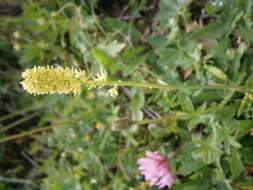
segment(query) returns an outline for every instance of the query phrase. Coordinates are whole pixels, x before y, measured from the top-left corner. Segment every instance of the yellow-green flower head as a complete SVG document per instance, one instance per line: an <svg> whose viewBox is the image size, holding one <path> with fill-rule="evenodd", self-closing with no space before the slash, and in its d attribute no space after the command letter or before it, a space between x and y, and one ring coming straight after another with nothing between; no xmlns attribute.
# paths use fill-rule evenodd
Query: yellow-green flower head
<svg viewBox="0 0 253 190"><path fill-rule="evenodd" d="M87 77L85 71L83 71L71 68L52 67L48 66L44 67L43 66L39 66L31 69L27 69L21 74L24 79L21 83L23 87L28 93L36 95L51 94L67 94L72 93L75 95L79 95L81 92L81 81L86 81Z"/></svg>

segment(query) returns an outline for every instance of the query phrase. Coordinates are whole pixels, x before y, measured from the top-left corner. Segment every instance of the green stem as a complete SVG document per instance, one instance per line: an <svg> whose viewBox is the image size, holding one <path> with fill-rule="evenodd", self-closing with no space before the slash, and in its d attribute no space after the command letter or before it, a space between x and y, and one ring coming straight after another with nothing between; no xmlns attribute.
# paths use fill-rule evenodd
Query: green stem
<svg viewBox="0 0 253 190"><path fill-rule="evenodd" d="M27 108L25 108L21 110L19 110L13 113L6 115L0 117L0 122L11 118L16 116L22 113L32 110L35 106L36 105L33 105Z"/></svg>
<svg viewBox="0 0 253 190"><path fill-rule="evenodd" d="M63 124L61 123L59 124L51 125L44 127L43 127L36 129L28 131L27 131L17 134L11 136L7 136L2 138L0 138L0 143L1 143L12 140L26 136L36 133L42 132L48 130L49 130L60 125L61 124Z"/></svg>
<svg viewBox="0 0 253 190"><path fill-rule="evenodd" d="M230 85L170 85L164 84L146 83L138 82L120 81L88 81L83 84L92 85L104 85L115 86L113 85L122 86L143 87L149 88L168 89L224 89L242 92L245 92L250 89L247 89L246 87Z"/></svg>
<svg viewBox="0 0 253 190"><path fill-rule="evenodd" d="M9 124L10 125L4 126L3 125L0 129L0 133L4 132L12 128L17 126L22 123L26 122L26 121L31 119L34 118L40 114L41 113L38 112L34 113L25 117L14 122Z"/></svg>
<svg viewBox="0 0 253 190"><path fill-rule="evenodd" d="M206 114L213 111L219 107L217 106L213 106L215 107L212 107L208 109L202 111L198 111L196 112L183 114L177 115L174 114L174 115L167 116L155 119L150 119L138 121L136 122L138 125L142 125L150 123L157 123L169 120L176 120L185 118L190 117L195 117L201 115Z"/></svg>

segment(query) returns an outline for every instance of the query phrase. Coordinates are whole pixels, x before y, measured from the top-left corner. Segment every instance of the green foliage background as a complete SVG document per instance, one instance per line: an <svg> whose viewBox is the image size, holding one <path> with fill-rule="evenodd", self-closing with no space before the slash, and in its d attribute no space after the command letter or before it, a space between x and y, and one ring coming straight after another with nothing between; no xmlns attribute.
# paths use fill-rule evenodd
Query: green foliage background
<svg viewBox="0 0 253 190"><path fill-rule="evenodd" d="M144 154L146 150L158 150L168 158L175 181L172 190L253 190L253 176L252 97L250 93L243 94L232 90L165 90L119 87L119 95L116 99L106 96L106 89L92 90L84 89L81 96L66 96L62 95L34 96L26 94L20 86L21 72L25 69L40 65L66 66L84 69L90 73L96 73L102 68L106 69L111 80L118 80L187 85L228 85L253 86L253 56L252 47L253 39L252 16L253 0L170 0L150 1L146 0L112 1L108 4L102 1L68 0L52 0L48 1L31 1L23 2L23 16L0 18L0 101L1 105L0 130L0 157L1 161L0 176L0 190L22 189L61 190L97 189L106 190L134 190L157 189L146 184L137 169L136 160ZM12 183L10 179L23 179L22 183ZM45 127L38 133L31 133L41 127Z"/></svg>

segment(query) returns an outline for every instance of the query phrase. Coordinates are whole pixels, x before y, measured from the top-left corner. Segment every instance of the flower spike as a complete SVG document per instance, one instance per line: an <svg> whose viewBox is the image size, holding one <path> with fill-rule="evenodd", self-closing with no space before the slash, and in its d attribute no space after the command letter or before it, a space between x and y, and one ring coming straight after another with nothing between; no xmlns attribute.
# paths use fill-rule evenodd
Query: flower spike
<svg viewBox="0 0 253 190"><path fill-rule="evenodd" d="M36 95L51 94L67 94L72 93L75 95L79 95L81 92L81 81L83 81L87 80L87 77L85 72L83 71L71 68L65 68L48 66L44 67L43 66L39 66L31 69L27 69L21 74L24 79L21 83L23 87L28 93Z"/></svg>

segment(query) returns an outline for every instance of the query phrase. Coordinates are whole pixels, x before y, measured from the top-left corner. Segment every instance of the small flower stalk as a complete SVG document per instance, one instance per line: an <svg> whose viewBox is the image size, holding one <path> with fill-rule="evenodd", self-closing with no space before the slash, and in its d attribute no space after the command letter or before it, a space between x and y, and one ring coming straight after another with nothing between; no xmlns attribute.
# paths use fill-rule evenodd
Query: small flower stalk
<svg viewBox="0 0 253 190"><path fill-rule="evenodd" d="M173 184L174 180L170 171L169 165L165 157L160 154L160 153L156 151L157 152L146 151L145 157L138 159L137 164L138 162L140 172L144 175L145 179L145 180L150 182L150 186L157 186L160 188L168 187L169 189Z"/></svg>

